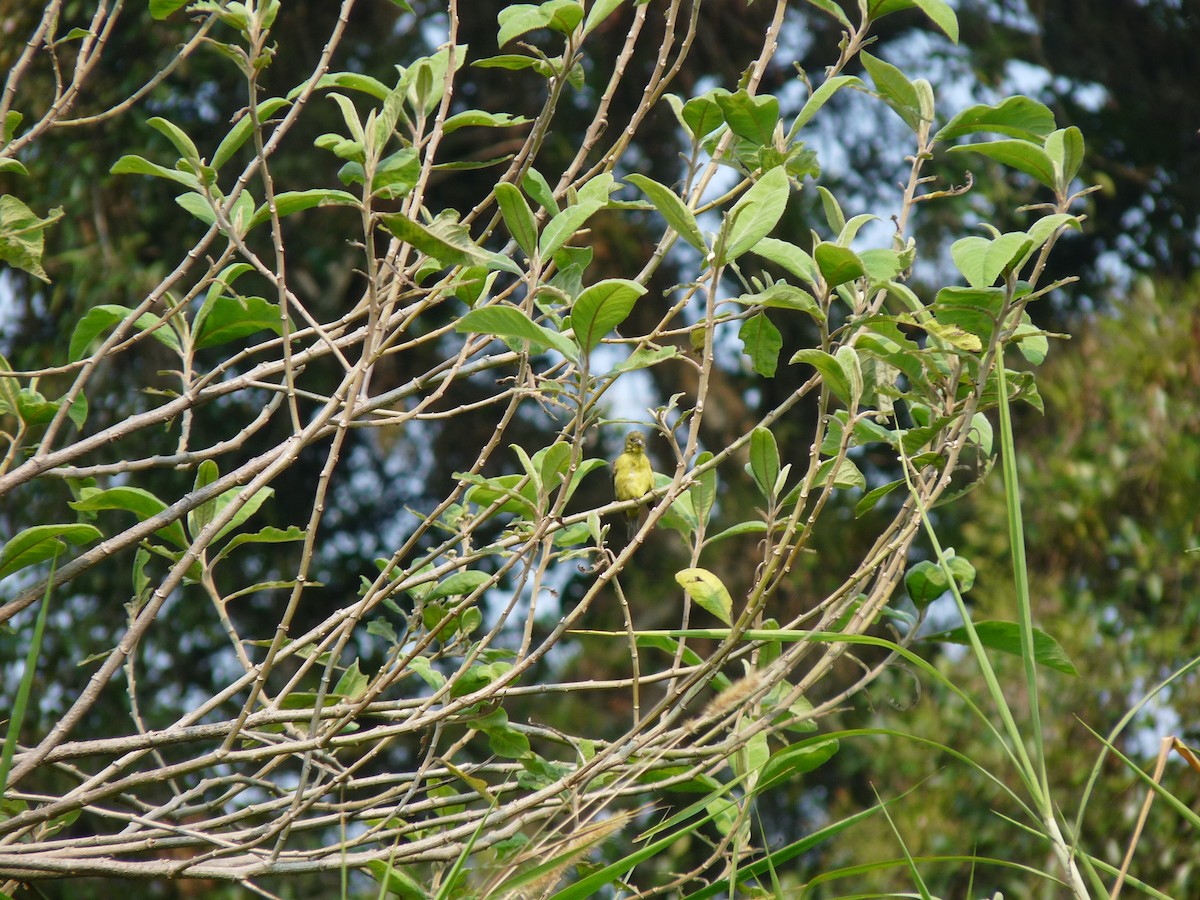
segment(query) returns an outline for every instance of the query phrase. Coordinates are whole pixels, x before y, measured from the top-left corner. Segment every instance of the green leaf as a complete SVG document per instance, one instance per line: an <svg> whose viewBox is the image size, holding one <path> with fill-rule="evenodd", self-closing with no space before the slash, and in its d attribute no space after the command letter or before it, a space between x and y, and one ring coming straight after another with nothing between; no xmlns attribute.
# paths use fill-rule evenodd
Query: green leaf
<svg viewBox="0 0 1200 900"><path fill-rule="evenodd" d="M773 499L780 470L780 458L776 440L772 432L767 427L759 426L752 431L750 446L750 465L751 473L759 489L768 500Z"/></svg>
<svg viewBox="0 0 1200 900"><path fill-rule="evenodd" d="M934 141L947 141L972 133L985 132L996 133L1027 141L1042 142L1054 129L1054 116L1050 109L1043 104L1026 96L1018 95L1007 98L996 106L976 105L959 112L934 136Z"/></svg>
<svg viewBox="0 0 1200 900"><path fill-rule="evenodd" d="M532 461L538 468L538 475L545 490L549 491L553 490L561 483L569 468L571 453L571 447L569 443L560 440L534 454ZM603 461L597 460L595 460L603 465Z"/></svg>
<svg viewBox="0 0 1200 900"><path fill-rule="evenodd" d="M768 172L740 198L728 214L728 233L721 265L731 262L747 251L753 249L775 228L786 208L790 191L790 187L786 172L778 167Z"/></svg>
<svg viewBox="0 0 1200 900"><path fill-rule="evenodd" d="M79 393L68 409L68 416L78 429L82 429L88 414L88 402L84 393ZM60 403L65 397L60 399Z"/></svg>
<svg viewBox="0 0 1200 900"><path fill-rule="evenodd" d="M864 65L874 81L877 93L900 117L912 131L918 132L921 126L921 109L920 98L914 85L900 69L864 51L859 53Z"/></svg>
<svg viewBox="0 0 1200 900"><path fill-rule="evenodd" d="M830 354L815 348L806 348L797 352L790 360L791 364L806 363L815 367L821 375L827 388L846 405L850 405L852 393L851 388L851 382L840 361Z"/></svg>
<svg viewBox="0 0 1200 900"><path fill-rule="evenodd" d="M831 482L834 488L857 488L865 490L866 484L865 476L849 458L843 458L839 464L837 458L824 461L818 469L814 483L822 487Z"/></svg>
<svg viewBox="0 0 1200 900"><path fill-rule="evenodd" d="M844 11L834 0L806 0L809 4L831 16L849 31L853 31L854 27Z"/></svg>
<svg viewBox="0 0 1200 900"><path fill-rule="evenodd" d="M818 186L817 190L821 199L822 207L827 223L831 231L840 235L844 230L846 226L845 216L835 196L825 186ZM838 243L842 243L839 239Z"/></svg>
<svg viewBox="0 0 1200 900"><path fill-rule="evenodd" d="M871 221L877 220L878 217L870 214L861 214L853 217L845 223L841 229L837 239L836 244L844 248L849 248L862 226Z"/></svg>
<svg viewBox="0 0 1200 900"><path fill-rule="evenodd" d="M715 468L710 468L702 473L695 476L697 483L687 490L692 498L692 504L699 521L707 524L716 498L717 490L717 473ZM698 455L695 461L695 468L701 468L713 460L713 454L709 451L704 451Z"/></svg>
<svg viewBox="0 0 1200 900"><path fill-rule="evenodd" d="M28 171L20 161L13 158L0 159L0 174L16 174L24 176L28 176Z"/></svg>
<svg viewBox="0 0 1200 900"><path fill-rule="evenodd" d="M194 191L200 191L200 183L195 175L178 170L158 165L136 155L126 155L117 160L110 169L110 173L115 175L124 174L135 174L163 178L174 182Z"/></svg>
<svg viewBox="0 0 1200 900"><path fill-rule="evenodd" d="M547 258L566 244L591 216L605 205L602 201L584 201L581 196L580 202L567 208L554 216L546 225L540 238L539 247L542 258Z"/></svg>
<svg viewBox="0 0 1200 900"><path fill-rule="evenodd" d="M722 836L729 836L737 826L738 818L738 803L729 796L719 796L708 800L705 804L705 808L712 820L713 825Z"/></svg>
<svg viewBox="0 0 1200 900"><path fill-rule="evenodd" d="M814 250L814 259L827 285L832 288L863 276L866 272L864 265L855 252L846 247L827 242L820 242Z"/></svg>
<svg viewBox="0 0 1200 900"><path fill-rule="evenodd" d="M214 543L237 529L255 513L275 493L273 488L265 487L257 490L241 505L230 521L223 526L212 539ZM217 506L214 518L239 496L247 490L246 488L234 488L221 494L217 499Z"/></svg>
<svg viewBox="0 0 1200 900"><path fill-rule="evenodd" d="M54 557L66 549L66 544L79 545L90 543L103 537L98 528L88 524L75 523L71 524L55 524L34 526L19 532L0 548L0 579L22 569Z"/></svg>
<svg viewBox="0 0 1200 900"><path fill-rule="evenodd" d="M467 110L448 117L442 130L447 134L465 127L482 127L503 128L525 124L530 121L527 117L505 113L491 113L479 110Z"/></svg>
<svg viewBox="0 0 1200 900"><path fill-rule="evenodd" d="M475 60L472 65L479 68L499 68L512 71L532 69L544 78L551 78L555 73L553 67L542 59L516 54L501 54L496 56Z"/></svg>
<svg viewBox="0 0 1200 900"><path fill-rule="evenodd" d="M179 9L186 5L192 0L150 0L149 5L149 10L154 19L161 20L166 18Z"/></svg>
<svg viewBox="0 0 1200 900"><path fill-rule="evenodd" d="M689 130L693 138L698 140L706 136L724 124L724 118L720 107L714 98L717 92L712 91L704 95L688 100L683 106L680 115L685 125Z"/></svg>
<svg viewBox="0 0 1200 900"><path fill-rule="evenodd" d="M625 279L607 279L585 289L572 306L571 324L577 340L585 352L589 352L599 345L604 336L623 322L632 310L636 300L647 292L645 287L633 281Z"/></svg>
<svg viewBox="0 0 1200 900"><path fill-rule="evenodd" d="M318 136L314 141L314 146L332 153L340 159L352 161L358 165L354 167L344 167L339 173L339 177L342 182L347 184L356 183L363 183L365 175L361 165L365 160L365 149L361 142L348 139L338 134L328 133Z"/></svg>
<svg viewBox="0 0 1200 900"><path fill-rule="evenodd" d="M508 183L499 183L495 189L496 199L508 230L527 257L532 260L536 256L538 235L535 217L518 188Z"/></svg>
<svg viewBox="0 0 1200 900"><path fill-rule="evenodd" d="M684 492L672 503L660 521L664 527L677 531L686 538L690 538L698 530L699 524L690 492ZM662 489L671 485L670 477L660 473L655 473L655 489Z"/></svg>
<svg viewBox="0 0 1200 900"><path fill-rule="evenodd" d="M230 539L213 558L212 565L226 556L233 550L242 545L256 543L281 543L301 541L305 539L305 532L297 526L290 526L286 529L282 529L272 526L266 526L257 532L239 534Z"/></svg>
<svg viewBox="0 0 1200 900"><path fill-rule="evenodd" d="M218 345L264 330L269 330L280 336L283 332L279 307L260 296L221 295L215 297L210 303L207 299L198 315L195 325L194 348L201 349Z"/></svg>
<svg viewBox="0 0 1200 900"><path fill-rule="evenodd" d="M421 887L419 882L407 874L402 870L392 866L382 860L371 860L366 863L366 867L378 883L388 892L395 895L403 900L428 900L429 894Z"/></svg>
<svg viewBox="0 0 1200 900"><path fill-rule="evenodd" d="M12 369L6 358L0 353L0 416L7 415L17 415L19 408L19 384L15 378L4 377L4 373L12 373Z"/></svg>
<svg viewBox="0 0 1200 900"><path fill-rule="evenodd" d="M727 625L731 625L732 599L727 590L718 577L708 570L701 568L687 568L676 573L675 579L693 601Z"/></svg>
<svg viewBox="0 0 1200 900"><path fill-rule="evenodd" d="M855 76L839 75L828 79L808 98L794 122L789 133L789 139L795 136L813 117L816 113L840 88L850 85L862 86L863 82Z"/></svg>
<svg viewBox="0 0 1200 900"><path fill-rule="evenodd" d="M579 0L551 0L542 4L542 8L549 16L548 26L553 30L567 36L571 35L583 19L584 12Z"/></svg>
<svg viewBox="0 0 1200 900"><path fill-rule="evenodd" d="M566 499L569 500L583 479L592 472L601 469L606 469L609 465L607 460L593 458L584 460L580 464L572 476L566 490Z"/></svg>
<svg viewBox="0 0 1200 900"><path fill-rule="evenodd" d="M970 310L968 315L959 314L945 317L951 319L949 323L933 318L925 318L917 325L932 335L958 349L973 353L981 352L984 339L990 340L993 321L977 310ZM963 320L972 318L976 327L971 327Z"/></svg>
<svg viewBox="0 0 1200 900"><path fill-rule="evenodd" d="M934 23L954 44L958 42L959 30L956 16L952 8L943 0L872 0L868 7L870 18L874 20L898 11L917 8L924 12Z"/></svg>
<svg viewBox="0 0 1200 900"><path fill-rule="evenodd" d="M951 246L951 253L953 260L972 288L979 290L990 288L1001 275L1007 275L1011 270L1025 255L1032 243L1025 233L1016 232L1004 234L993 240L975 236L960 239Z"/></svg>
<svg viewBox="0 0 1200 900"><path fill-rule="evenodd" d="M417 656L408 661L408 668L418 675L432 690L440 690L445 684L445 675L433 668L429 659L422 656Z"/></svg>
<svg viewBox="0 0 1200 900"><path fill-rule="evenodd" d="M820 271L814 259L803 249L793 244L773 238L764 238L751 249L754 253L773 263L813 287L817 286L820 276Z"/></svg>
<svg viewBox="0 0 1200 900"><path fill-rule="evenodd" d="M20 419L28 425L36 426L49 423L57 413L60 405L58 401L48 401L41 393L29 388L21 388L17 393L16 408L15 412Z"/></svg>
<svg viewBox="0 0 1200 900"><path fill-rule="evenodd" d="M133 311L127 307L118 305L102 305L92 308L76 325L69 344L68 359L73 362L83 359L99 336L127 318ZM135 320L133 327L142 332L158 326L151 336L178 354L182 355L182 349L175 331L163 323L162 319L151 313L144 313Z"/></svg>
<svg viewBox="0 0 1200 900"><path fill-rule="evenodd" d="M599 203L604 206L609 200L610 196L619 186L611 174L607 173L602 173L593 177L580 187L577 192L579 203Z"/></svg>
<svg viewBox="0 0 1200 900"><path fill-rule="evenodd" d="M488 272L487 267L477 266L463 268L459 277L450 283L455 296L469 306L475 306L482 298L486 299L490 294L491 287L498 276L498 272Z"/></svg>
<svg viewBox="0 0 1200 900"><path fill-rule="evenodd" d="M445 43L433 54L414 61L403 75L397 87L403 87L408 104L421 115L428 117L440 104L449 69L451 52L453 49L455 71L465 65L468 47L464 45L451 46Z"/></svg>
<svg viewBox="0 0 1200 900"><path fill-rule="evenodd" d="M816 738L782 748L771 755L762 768L757 783L758 790L766 791L816 769L835 755L839 748L839 740L832 738Z"/></svg>
<svg viewBox="0 0 1200 900"><path fill-rule="evenodd" d="M2 125L2 140L0 140L0 144L8 144L14 137L16 132L24 118L23 114L17 110L11 109L5 115Z"/></svg>
<svg viewBox="0 0 1200 900"><path fill-rule="evenodd" d="M369 683L369 678L366 674L361 672L357 658L343 673L330 693L337 697L351 699L359 698L365 691Z"/></svg>
<svg viewBox="0 0 1200 900"><path fill-rule="evenodd" d="M1084 156L1084 142L1081 131L1074 125L1065 129L1055 131L1046 138L1045 150L1054 165L1057 178L1056 182L1058 190L1065 192L1081 167Z"/></svg>
<svg viewBox="0 0 1200 900"><path fill-rule="evenodd" d="M1020 624L1014 622L982 621L974 624L976 632L983 646L1023 658ZM1061 646L1053 637L1039 629L1033 628L1033 639L1035 663L1076 677L1079 673ZM970 641L964 626L949 631L927 636L925 640L969 645Z"/></svg>
<svg viewBox="0 0 1200 900"><path fill-rule="evenodd" d="M500 757L511 759L520 759L527 756L531 753L531 746L527 736L509 726L503 728L481 729L487 734L490 751Z"/></svg>
<svg viewBox="0 0 1200 900"><path fill-rule="evenodd" d="M550 301L552 306L560 302L573 302L583 290L583 277L593 258L594 252L592 247L568 247L559 248L552 258L557 269L548 284L542 286L561 291L564 296L561 300L555 299Z"/></svg>
<svg viewBox="0 0 1200 900"><path fill-rule="evenodd" d="M1054 163L1045 150L1033 143L1021 140L999 140L990 142L976 143L951 147L948 152L975 152L1029 175L1042 184L1052 189L1056 189L1057 183Z"/></svg>
<svg viewBox="0 0 1200 900"><path fill-rule="evenodd" d="M721 110L724 120L735 134L758 146L773 146L775 127L779 121L779 101L771 95L751 96L744 88L734 93L719 91L714 92L713 98Z"/></svg>
<svg viewBox="0 0 1200 900"><path fill-rule="evenodd" d="M15 268L23 270L49 284L49 279L42 265L45 229L63 216L62 208L51 209L45 218L40 218L22 201L10 195L2 195L0 199L0 260Z"/></svg>
<svg viewBox="0 0 1200 900"><path fill-rule="evenodd" d="M822 321L826 318L815 298L808 292L792 285L780 282L773 284L759 293L742 295L732 299L737 303L745 305L794 310L806 313L818 321Z"/></svg>
<svg viewBox="0 0 1200 900"><path fill-rule="evenodd" d="M131 512L141 521L145 521L167 510L167 505L150 492L142 488L124 486L102 490L94 488L85 488L81 493L80 500L68 502L69 506L79 512L91 512L117 509ZM183 550L190 546L180 521L173 521L154 532Z"/></svg>
<svg viewBox="0 0 1200 900"><path fill-rule="evenodd" d="M605 172L595 176L578 188L577 195L578 203L598 203L602 205L607 204L611 195L619 186L611 174Z"/></svg>
<svg viewBox="0 0 1200 900"><path fill-rule="evenodd" d="M1035 365L1039 365L1044 361L1048 351L1048 339L1042 331L1032 324L1023 322L1014 329L1013 336L1019 350L1026 359Z"/></svg>
<svg viewBox="0 0 1200 900"><path fill-rule="evenodd" d="M447 597L464 596L472 593L478 588L490 580L491 576L484 572L475 570L467 570L453 573L437 585L424 596L427 603Z"/></svg>
<svg viewBox="0 0 1200 900"><path fill-rule="evenodd" d="M428 227L402 214L385 214L381 218L385 226L394 236L433 258L443 265L484 266L491 270L505 271L519 276L523 274L520 268L508 258L480 247L473 242L466 227L459 224L455 215L443 213Z"/></svg>
<svg viewBox="0 0 1200 900"><path fill-rule="evenodd" d="M207 226L211 227L217 223L217 214L208 198L198 192L190 192L175 198L177 204L190 213ZM242 191L227 212L227 217L236 235L243 236L249 228L249 223L254 211L254 200L249 191Z"/></svg>
<svg viewBox="0 0 1200 900"><path fill-rule="evenodd" d="M952 286L939 290L933 308L944 322L958 325L986 340L990 339L997 318L1006 298L1005 289L997 287L980 289Z"/></svg>
<svg viewBox="0 0 1200 900"><path fill-rule="evenodd" d="M499 26L496 45L503 47L516 38L533 30L549 27L553 14L547 9L553 3L545 3L540 5L526 4L515 4L500 11L497 17Z"/></svg>
<svg viewBox="0 0 1200 900"><path fill-rule="evenodd" d="M861 251L857 254L872 287L885 287L902 272L912 264L913 254L882 248L874 248Z"/></svg>
<svg viewBox="0 0 1200 900"><path fill-rule="evenodd" d="M924 560L911 567L905 575L905 585L911 599L918 609L923 609L950 589L949 581L943 568L936 561ZM965 558L950 555L947 562L961 593L966 593L973 586L975 578L975 569Z"/></svg>
<svg viewBox="0 0 1200 900"><path fill-rule="evenodd" d="M993 450L993 443L994 437L992 425L986 415L981 412L976 412L972 418L971 426L966 435L967 440L976 445L985 457L991 457Z"/></svg>
<svg viewBox="0 0 1200 900"><path fill-rule="evenodd" d="M217 509L216 499L214 498L191 510L187 515L188 532L194 537L200 533L211 521ZM219 479L219 470L217 465L212 459L206 459L198 466L193 486L193 492L197 492Z"/></svg>
<svg viewBox="0 0 1200 900"><path fill-rule="evenodd" d="M413 68L404 73L397 84L384 99L382 106L372 110L373 120L370 125L369 146L377 157L398 132L398 126L410 121L405 110L405 102L411 95L414 99L413 110L423 114L428 108L426 104L433 92L434 69L426 58L416 62ZM412 90L414 78L424 92L419 98L415 95L420 91ZM415 148L406 148L415 155Z"/></svg>
<svg viewBox="0 0 1200 900"><path fill-rule="evenodd" d="M1051 214L1040 219L1028 230L1027 235L1032 243L1026 254L1031 255L1043 246L1050 237L1063 228L1073 228L1081 231L1081 223L1078 217L1068 214Z"/></svg>
<svg viewBox="0 0 1200 900"><path fill-rule="evenodd" d="M609 375L618 375L624 372L632 372L638 369L647 369L669 359L673 359L679 355L679 348L673 345L668 347L643 348L635 350L609 370Z"/></svg>
<svg viewBox="0 0 1200 900"><path fill-rule="evenodd" d="M560 212L554 197L553 191L546 179L539 171L531 167L526 173L522 180L522 188L529 197L541 205L552 217Z"/></svg>
<svg viewBox="0 0 1200 900"><path fill-rule="evenodd" d="M317 89L327 89L332 87L343 88L359 92L381 101L386 101L393 89L381 81L370 76L352 72L337 72L325 74L317 83ZM294 100L304 85L289 93L288 100Z"/></svg>
<svg viewBox="0 0 1200 900"><path fill-rule="evenodd" d="M532 346L541 350L553 349L574 362L579 359L579 347L571 340L556 332L535 323L521 310L514 306L502 305L492 305L472 310L459 320L455 330L461 333L489 334L510 341L529 341Z"/></svg>
<svg viewBox="0 0 1200 900"><path fill-rule="evenodd" d="M590 5L583 31L584 36L590 33L619 7L624 0L595 0Z"/></svg>
<svg viewBox="0 0 1200 900"><path fill-rule="evenodd" d="M220 169L246 141L253 133L253 117L244 114L222 140L213 155L211 165L213 169ZM257 107L257 119L263 123L282 107L290 105L290 100L276 97L262 101Z"/></svg>
<svg viewBox="0 0 1200 900"><path fill-rule="evenodd" d="M738 523L715 534L706 537L704 546L708 547L720 541L746 534L764 534L769 530L766 522L756 521L747 521Z"/></svg>
<svg viewBox="0 0 1200 900"><path fill-rule="evenodd" d="M52 45L57 46L82 39L90 36L93 32L81 27L73 27L66 34L53 40Z"/></svg>
<svg viewBox="0 0 1200 900"><path fill-rule="evenodd" d="M375 171L370 188L372 196L393 200L407 196L416 184L421 172L421 158L414 148L405 147L398 150L381 161ZM346 183L362 183L365 178L365 173L358 162L349 162L339 173L339 177ZM357 168L359 177L351 177Z"/></svg>
<svg viewBox="0 0 1200 900"><path fill-rule="evenodd" d="M742 323L738 337L743 343L743 350L749 358L755 371L764 377L773 378L776 372L779 354L783 346L782 334L764 313L759 313Z"/></svg>
<svg viewBox="0 0 1200 900"><path fill-rule="evenodd" d="M302 210L325 206L360 206L360 200L352 194L344 191L331 189L312 189L303 191L282 192L276 195L276 208L280 218ZM264 203L256 210L246 226L246 231L269 220L270 214L268 206Z"/></svg>
<svg viewBox="0 0 1200 900"><path fill-rule="evenodd" d="M466 672L459 675L458 680L453 683L451 690L451 697L461 697L487 687L501 677L512 668L512 664L504 661L472 665ZM496 711L503 713L502 709Z"/></svg>
<svg viewBox="0 0 1200 900"><path fill-rule="evenodd" d="M861 517L871 510L886 496L905 483L904 479L898 479L875 488L865 494L859 501L855 509L855 518Z"/></svg>
<svg viewBox="0 0 1200 900"><path fill-rule="evenodd" d="M156 116L148 119L146 123L169 139L182 158L197 168L200 164L200 156L198 148L186 133L180 128L164 118Z"/></svg>
<svg viewBox="0 0 1200 900"><path fill-rule="evenodd" d="M472 482L474 486L465 494L467 502L474 503L482 508L488 508L499 501L503 501L497 508L496 512L509 513L525 519L534 518L537 512L536 486L526 476L517 474L502 475L489 478L468 475L464 473L456 473L456 477ZM525 484L521 488L516 487L524 480Z"/></svg>
<svg viewBox="0 0 1200 900"><path fill-rule="evenodd" d="M698 225L694 214L675 193L663 185L646 176L634 173L624 179L641 190L672 229L703 254L707 254L707 246Z"/></svg>
<svg viewBox="0 0 1200 900"><path fill-rule="evenodd" d="M951 6L943 0L915 0L915 5L923 11L930 19L953 43L957 44L959 39L959 28L956 14Z"/></svg>

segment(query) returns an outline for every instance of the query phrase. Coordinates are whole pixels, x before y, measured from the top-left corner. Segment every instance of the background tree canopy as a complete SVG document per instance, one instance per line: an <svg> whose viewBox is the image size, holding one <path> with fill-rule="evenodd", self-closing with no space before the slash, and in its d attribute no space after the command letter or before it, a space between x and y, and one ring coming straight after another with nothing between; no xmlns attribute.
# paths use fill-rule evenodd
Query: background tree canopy
<svg viewBox="0 0 1200 900"><path fill-rule="evenodd" d="M351 895L376 896L366 871L401 896L540 896L575 888L711 897L738 878L745 895L831 897L928 889L947 896L1101 896L1131 841L1147 787L1101 741L1134 708L1113 746L1149 773L1164 736L1197 745L1195 654L1200 408L1196 13L1188 3L961 2L750 2L742 0L198 3L9 4L0 12L5 140L0 155L0 366L0 492L0 640L7 747L0 869L13 896L111 896L114 891L240 896L244 884L282 896L333 895L349 868ZM1005 485L996 458L1011 400L1033 620L1070 662L1037 665L1041 724L1024 734L1060 812L1041 811L1011 735L986 732L959 692L996 713L942 568L954 572L976 622L1018 622ZM1184 809L1157 800L1139 837L1127 889L1170 898L1194 895L1195 772L1174 755L1159 780ZM606 468L632 427L646 430L659 481L637 536L625 543ZM988 655L1024 723L1030 676L1014 629L988 638Z"/></svg>

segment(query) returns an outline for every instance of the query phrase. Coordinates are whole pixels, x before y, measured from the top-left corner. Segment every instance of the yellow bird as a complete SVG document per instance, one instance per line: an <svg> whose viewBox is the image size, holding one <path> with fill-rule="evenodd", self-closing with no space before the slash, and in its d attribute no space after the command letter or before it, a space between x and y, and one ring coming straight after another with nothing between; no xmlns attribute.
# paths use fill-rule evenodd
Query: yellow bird
<svg viewBox="0 0 1200 900"><path fill-rule="evenodd" d="M623 453L618 456L613 465L614 492L617 500L641 500L654 489L654 473L649 460L645 453L645 437L641 432L635 431L627 435ZM641 512L641 508L635 507L627 511L627 530L630 535Z"/></svg>

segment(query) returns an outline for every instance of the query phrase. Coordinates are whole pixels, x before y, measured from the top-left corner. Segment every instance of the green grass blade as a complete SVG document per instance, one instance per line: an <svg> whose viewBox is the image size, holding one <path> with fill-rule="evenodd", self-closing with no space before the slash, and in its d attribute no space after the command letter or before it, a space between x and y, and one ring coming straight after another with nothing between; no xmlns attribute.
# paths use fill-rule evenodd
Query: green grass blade
<svg viewBox="0 0 1200 900"><path fill-rule="evenodd" d="M0 798L4 794L8 784L7 780L11 767L19 734L28 705L47 618L52 584L58 556L57 551L53 557L49 576L46 582L46 591L35 624L21 679L9 721L2 753L0 757Z"/></svg>

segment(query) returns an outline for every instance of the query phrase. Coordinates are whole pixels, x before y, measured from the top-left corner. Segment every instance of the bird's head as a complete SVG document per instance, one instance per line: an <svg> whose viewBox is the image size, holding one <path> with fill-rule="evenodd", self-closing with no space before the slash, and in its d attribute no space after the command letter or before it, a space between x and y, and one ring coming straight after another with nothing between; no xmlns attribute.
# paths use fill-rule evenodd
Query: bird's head
<svg viewBox="0 0 1200 900"><path fill-rule="evenodd" d="M624 451L627 453L640 453L644 451L645 445L645 437L643 433L639 431L633 431L628 434L626 438Z"/></svg>

